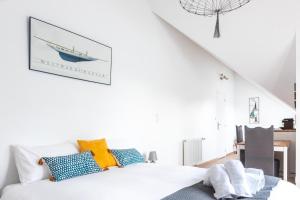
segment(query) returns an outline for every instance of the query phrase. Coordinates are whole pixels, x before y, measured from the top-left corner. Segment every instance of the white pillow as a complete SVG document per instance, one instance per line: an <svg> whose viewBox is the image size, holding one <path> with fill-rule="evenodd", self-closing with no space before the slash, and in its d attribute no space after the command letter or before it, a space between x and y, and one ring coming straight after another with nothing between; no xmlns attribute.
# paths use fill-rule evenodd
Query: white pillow
<svg viewBox="0 0 300 200"><path fill-rule="evenodd" d="M214 195L216 199L221 199L232 198L232 195L235 195L235 192L233 187L231 183L228 175L224 167L224 165L220 164L218 164L208 169L206 177L208 178L206 185L207 184L211 184L213 187L215 191Z"/></svg>
<svg viewBox="0 0 300 200"><path fill-rule="evenodd" d="M252 194L256 194L259 191L264 188L265 184L265 178L264 173L262 169L249 168L245 168L246 176L248 184L249 187Z"/></svg>
<svg viewBox="0 0 300 200"><path fill-rule="evenodd" d="M44 146L28 147L17 145L13 147L15 160L19 176L20 182L24 184L48 178L50 174L48 168L44 165L39 165L38 162L42 157L46 157L59 156L74 154L79 152L77 146L72 143L68 142L66 143L48 146Z"/></svg>
<svg viewBox="0 0 300 200"><path fill-rule="evenodd" d="M246 176L245 169L242 163L238 160L231 160L225 162L224 165L230 179L230 181L234 188L235 192L235 194L239 197L252 197L251 191L248 184Z"/></svg>

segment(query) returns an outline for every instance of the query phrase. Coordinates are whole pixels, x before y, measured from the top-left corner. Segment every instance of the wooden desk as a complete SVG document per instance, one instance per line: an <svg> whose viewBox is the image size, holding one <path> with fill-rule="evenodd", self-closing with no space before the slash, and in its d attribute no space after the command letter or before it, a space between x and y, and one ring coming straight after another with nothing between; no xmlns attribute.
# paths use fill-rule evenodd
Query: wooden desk
<svg viewBox="0 0 300 200"><path fill-rule="evenodd" d="M296 129L274 129L274 132L296 132Z"/></svg>
<svg viewBox="0 0 300 200"><path fill-rule="evenodd" d="M283 179L287 181L288 177L288 149L290 145L290 141L288 140L274 140L274 151L279 152L283 152ZM237 149L238 157L240 160L240 150L244 150L245 148L245 142L242 142L237 144Z"/></svg>
<svg viewBox="0 0 300 200"><path fill-rule="evenodd" d="M288 150L288 178L295 178L296 174L296 132L289 132L283 131L285 132L279 131L274 131L274 140L286 140L290 141L289 147ZM283 155L281 152L279 153L276 152L275 157L283 161ZM283 171L283 163L280 167L280 170Z"/></svg>

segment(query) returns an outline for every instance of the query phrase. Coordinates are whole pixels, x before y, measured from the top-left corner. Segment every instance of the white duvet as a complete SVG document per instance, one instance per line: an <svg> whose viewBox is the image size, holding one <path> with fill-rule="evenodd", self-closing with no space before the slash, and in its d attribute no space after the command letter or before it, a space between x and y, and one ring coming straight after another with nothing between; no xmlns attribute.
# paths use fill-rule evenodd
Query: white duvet
<svg viewBox="0 0 300 200"><path fill-rule="evenodd" d="M206 169L192 167L172 166L163 166L156 164L137 164L122 168L113 168L108 171L75 178L59 182L51 182L47 180L40 181L25 185L18 184L7 186L4 190L1 200L64 200L68 199L75 200L134 200L158 200L171 194L185 187L192 185L201 181L204 177ZM271 193L270 200L293 200L300 199L300 190L294 185L281 180Z"/></svg>

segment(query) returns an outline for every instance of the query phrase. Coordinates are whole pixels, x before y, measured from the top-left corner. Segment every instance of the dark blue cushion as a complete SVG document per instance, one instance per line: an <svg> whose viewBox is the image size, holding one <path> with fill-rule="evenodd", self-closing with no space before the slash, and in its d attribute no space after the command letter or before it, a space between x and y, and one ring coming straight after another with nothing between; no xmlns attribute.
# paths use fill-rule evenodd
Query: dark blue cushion
<svg viewBox="0 0 300 200"><path fill-rule="evenodd" d="M137 163L141 163L145 162L144 159L144 158L136 149L132 148L133 149L112 149L111 151L114 156L115 157L117 161L119 166L123 167L132 164Z"/></svg>
<svg viewBox="0 0 300 200"><path fill-rule="evenodd" d="M65 156L51 157L43 157L44 162L45 161L48 166L54 181L61 181L67 179L73 178L74 177L81 176L89 174L101 172L102 170L97 164L94 159L91 153L92 152L84 152L82 153L74 154Z"/></svg>

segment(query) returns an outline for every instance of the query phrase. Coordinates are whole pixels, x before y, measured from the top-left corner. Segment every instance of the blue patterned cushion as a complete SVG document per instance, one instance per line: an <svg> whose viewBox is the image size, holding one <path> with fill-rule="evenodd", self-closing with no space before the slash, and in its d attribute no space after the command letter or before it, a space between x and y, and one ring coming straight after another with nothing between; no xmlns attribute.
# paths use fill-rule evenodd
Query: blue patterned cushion
<svg viewBox="0 0 300 200"><path fill-rule="evenodd" d="M43 159L46 163L48 166L52 176L54 179L54 181L61 181L67 179L73 178L74 177L81 176L94 173L101 172L102 170L96 163L92 156L91 152L85 152L81 153L64 156L52 157L43 157Z"/></svg>
<svg viewBox="0 0 300 200"><path fill-rule="evenodd" d="M137 163L141 163L145 162L143 157L136 149L132 148L133 149L112 149L111 151L114 156L115 157L117 161L119 166L123 167L132 164Z"/></svg>

